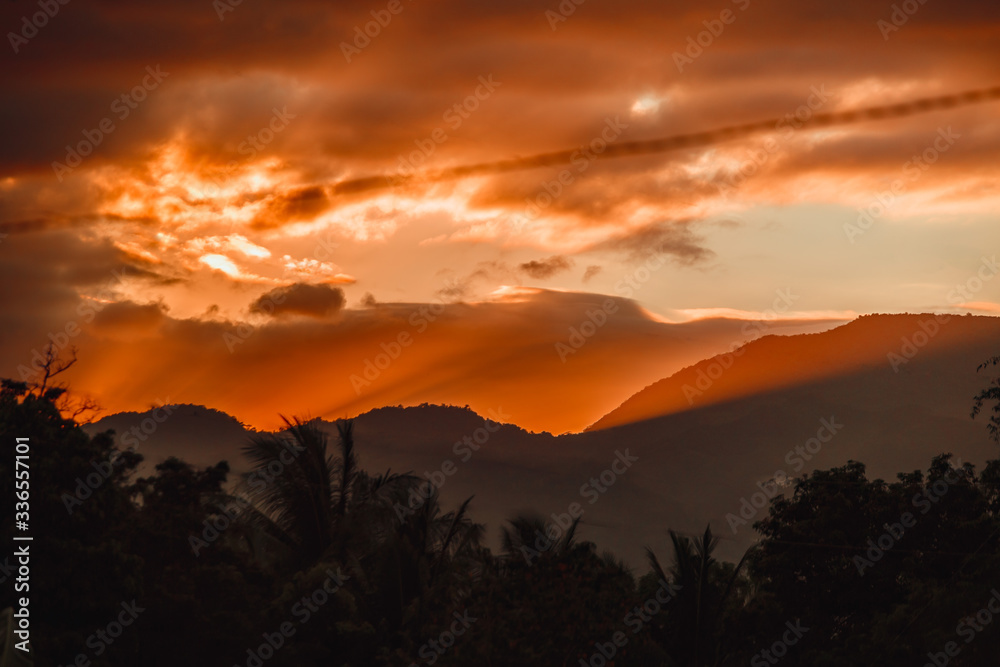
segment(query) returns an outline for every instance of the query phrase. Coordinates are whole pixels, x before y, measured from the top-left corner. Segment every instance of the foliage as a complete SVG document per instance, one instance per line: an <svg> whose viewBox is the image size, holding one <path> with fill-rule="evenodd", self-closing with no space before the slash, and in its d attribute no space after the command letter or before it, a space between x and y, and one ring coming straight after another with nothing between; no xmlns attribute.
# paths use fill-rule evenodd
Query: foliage
<svg viewBox="0 0 1000 667"><path fill-rule="evenodd" d="M117 449L112 431L88 437L66 409L66 388L51 386L52 372L39 384L4 381L0 390L0 439L9 446L17 436L31 439L31 516L46 518L32 547L32 629L39 665L72 664L82 652L93 665L326 665L404 667L411 665L682 665L688 667L775 664L766 655L795 627L808 629L782 650L782 665L922 664L952 641L961 648L951 665L986 665L1000 653L1000 629L987 625L969 636L969 624L1000 587L1000 460L988 461L981 472L942 453L925 470L900 473L894 482L868 479L864 464L856 461L801 477L788 495L775 496L765 517L755 524L761 540L736 564L717 561L711 526L695 537L669 531L673 550L667 562L648 549L649 571L638 578L622 563L578 537L578 520L555 525L532 513L512 517L501 529L498 554L484 546L485 527L472 521L473 497L449 511L426 482L408 473L369 474L360 465L351 421L338 422L336 435L315 424L288 419L282 433L254 435L244 450L251 470L231 485L226 461L200 470L172 457L158 464L150 475L135 479L142 456ZM144 611L132 625L98 654L91 642L96 629L108 625L133 599ZM0 494L13 495L12 455L0 459ZM997 385L976 397L975 415L986 400L1000 398ZM2 587L0 608L15 605L11 586ZM651 604L669 588L669 602ZM3 537L11 544L12 526L5 524Z"/></svg>

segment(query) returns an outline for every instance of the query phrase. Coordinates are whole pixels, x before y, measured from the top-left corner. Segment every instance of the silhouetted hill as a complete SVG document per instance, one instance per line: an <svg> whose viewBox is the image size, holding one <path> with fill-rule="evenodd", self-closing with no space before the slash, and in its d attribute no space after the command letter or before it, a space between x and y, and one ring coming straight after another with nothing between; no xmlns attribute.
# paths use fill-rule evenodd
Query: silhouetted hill
<svg viewBox="0 0 1000 667"><path fill-rule="evenodd" d="M865 315L852 322L825 332L785 336L769 335L747 344L732 353L723 354L701 361L647 387L586 429L594 430L630 423L723 401L865 369L895 365L901 375L906 378L913 372L906 354L919 353L925 346L930 350L967 346L980 350L983 342L1000 342L1000 319L988 317L954 316L940 323L933 315Z"/></svg>
<svg viewBox="0 0 1000 667"><path fill-rule="evenodd" d="M752 520L731 530L725 516L739 513L743 497L749 500L777 470L793 476L858 460L868 463L870 475L890 479L896 472L926 468L933 455L948 451L981 467L1000 450L987 436L984 422L969 419L972 398L987 382L975 367L1000 348L1000 318L955 317L895 371L884 355L900 352L900 337L910 337L925 316L870 316L826 333L759 339L704 394L700 405L654 418L568 435L533 434L508 423L488 433L484 418L465 408L436 406L379 408L356 418L355 433L360 464L371 472L408 471L440 478L442 469L453 470L440 490L446 508L474 494L473 518L487 523L493 546L501 523L520 509L535 509L547 515L565 512L573 502L584 507L582 538L594 540L644 571L643 546L667 549L666 527L699 532L709 520L723 540L721 556L734 559L753 539ZM236 470L246 468L238 450L248 434L226 414L186 405L159 428L139 450L154 460L172 454L203 465L227 458ZM603 494L580 489L602 475L625 449L635 460ZM707 361L642 391L676 401L676 393ZM122 432L145 414L111 416L87 428L92 432L113 424ZM839 425L831 439L823 423ZM478 451L462 441L479 437Z"/></svg>
<svg viewBox="0 0 1000 667"><path fill-rule="evenodd" d="M225 452L231 464L236 463L239 448L253 430L234 417L220 411L199 405L185 404L174 404L139 412L123 412L108 416L84 427L90 434L110 429L115 431L120 448L124 449L132 446L146 458L142 470L144 474L151 471L151 466L170 456L175 456L189 463L200 466L212 465L220 460L220 452Z"/></svg>

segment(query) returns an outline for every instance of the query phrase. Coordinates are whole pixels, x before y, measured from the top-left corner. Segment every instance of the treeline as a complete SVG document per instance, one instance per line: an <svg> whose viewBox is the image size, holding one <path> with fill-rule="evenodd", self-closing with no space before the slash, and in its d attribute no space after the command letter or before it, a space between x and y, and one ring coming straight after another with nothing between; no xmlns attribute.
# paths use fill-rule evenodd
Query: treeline
<svg viewBox="0 0 1000 667"><path fill-rule="evenodd" d="M0 393L0 436L7 452L0 461L0 496L10 501L14 493L14 438L30 437L32 548L31 613L32 641L38 665L355 666L464 665L529 666L890 665L993 665L1000 654L1000 461L989 461L981 471L941 454L923 471L905 472L892 482L868 479L862 462L813 473L771 503L768 516L754 525L761 539L736 565L713 557L717 540L709 530L695 537L671 533L671 551L649 554L648 572L641 575L577 535L577 524L549 525L539 516L514 516L502 529L502 546L497 554L484 546L485 527L469 519L470 503L442 509L435 493L414 504L426 481L409 474L367 472L359 466L350 422L340 422L337 437L294 420L282 434L257 434L244 449L254 472L232 487L226 462L200 470L174 458L157 465L151 477L137 477L141 455L118 449L111 432L90 437L56 407L64 391L5 380ZM16 606L10 559L0 564L3 608ZM12 544L13 521L4 521L4 544Z"/></svg>

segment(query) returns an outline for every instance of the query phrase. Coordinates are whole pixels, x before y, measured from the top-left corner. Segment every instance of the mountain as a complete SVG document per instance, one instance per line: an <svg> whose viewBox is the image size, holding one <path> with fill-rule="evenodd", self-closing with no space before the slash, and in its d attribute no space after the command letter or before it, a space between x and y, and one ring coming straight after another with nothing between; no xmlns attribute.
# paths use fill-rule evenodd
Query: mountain
<svg viewBox="0 0 1000 667"><path fill-rule="evenodd" d="M74 379L98 402L114 413L164 401L207 405L226 412L257 429L281 429L280 413L332 419L352 417L386 405L427 403L470 406L479 412L503 408L517 424L531 431L559 433L582 430L640 388L751 338L750 321L719 316L679 322L666 321L627 297L521 287L508 289L488 301L422 304L378 302L368 307L342 309L334 320L298 317L271 318L251 328L214 320L174 320L156 308L110 316L108 336L82 333L79 344L93 351L74 368ZM844 320L807 318L771 320L771 333L802 333L832 328ZM134 316L136 332L152 326L157 335L127 336L113 329ZM142 368L142 376L105 372L111 367ZM766 313L780 310L796 296L783 294ZM175 341L164 349L160 335ZM104 315L94 321L103 327Z"/></svg>
<svg viewBox="0 0 1000 667"><path fill-rule="evenodd" d="M574 502L584 508L582 535L644 570L643 546L668 553L667 527L694 533L710 522L723 539L720 555L735 560L754 539L751 523L765 511L754 507L779 471L789 477L858 460L868 463L870 476L891 480L897 472L926 469L932 457L946 451L981 468L999 449L987 436L984 422L969 419L972 398L988 381L975 368L1000 348L1000 318L953 317L930 335L927 315L879 315L864 317L829 332L792 336L768 336L750 343L722 374L710 369L723 359L708 359L642 391L584 433L557 436L527 432L512 424L498 425L485 420L505 421L503 414L481 416L468 409L432 405L378 408L356 418L355 436L361 465L372 472L412 470L419 475L444 481L440 491L447 508L473 495L473 518L488 524L491 546L496 546L500 524L517 511L534 508L547 516L565 514ZM230 416L195 406L179 406L138 448L153 462L173 453L201 466L227 458L237 471L246 467L238 450L249 433ZM122 413L88 426L91 432L113 427L120 433L147 418L149 413ZM697 386L699 371L717 376L689 406L684 395L684 384ZM624 415L640 415L659 409L667 414L621 424ZM334 433L333 423L319 422Z"/></svg>
<svg viewBox="0 0 1000 667"><path fill-rule="evenodd" d="M191 464L201 467L213 465L223 458L239 469L240 449L254 430L224 412L198 405L182 404L155 406L144 412L123 412L108 416L83 427L90 434L111 429L118 435L118 446L122 449L132 447L146 458L140 469L140 474L153 474L152 466L173 455Z"/></svg>
<svg viewBox="0 0 1000 667"><path fill-rule="evenodd" d="M1000 319L991 317L914 315L870 315L823 333L785 336L766 336L726 354L717 355L686 368L643 389L592 425L586 430L596 430L643 420L759 393L860 371L888 366L901 378L911 377L913 372L910 360L926 347L933 355L947 348L982 349L982 343L998 342ZM979 364L985 357L968 361Z"/></svg>

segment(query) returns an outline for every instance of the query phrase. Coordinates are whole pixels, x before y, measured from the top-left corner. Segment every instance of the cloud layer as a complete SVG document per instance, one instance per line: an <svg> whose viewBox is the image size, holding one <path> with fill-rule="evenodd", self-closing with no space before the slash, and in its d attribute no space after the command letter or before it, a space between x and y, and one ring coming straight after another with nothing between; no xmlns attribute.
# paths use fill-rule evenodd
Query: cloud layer
<svg viewBox="0 0 1000 667"><path fill-rule="evenodd" d="M350 413L389 402L509 403L532 428L571 429L697 354L730 344L740 326L703 319L708 313L762 313L780 288L802 295L784 319L834 320L858 312L1000 307L1000 282L987 281L960 302L947 298L955 284L965 284L1000 241L995 160L1000 146L998 103L919 105L857 118L842 115L852 109L905 103L1000 85L1000 6L985 0L919 4L914 12L857 0L819 7L790 0L737 0L718 3L587 2L565 15L559 3L408 3L383 26L371 22L381 7L294 0L275 6L182 0L171 4L97 2L60 4L57 14L33 26L36 5L2 4L4 102L0 112L0 259L3 368L14 375L46 341L71 341L80 347L79 382L113 408L144 407L150 385L241 414L264 421L277 410ZM569 338L610 295L621 311L563 363L554 345ZM403 333L415 339L369 386L351 380ZM418 340L409 319L440 313ZM281 388L274 407L253 393L259 385ZM545 415L537 397L557 396L560 407ZM579 388L600 385L599 400Z"/></svg>

